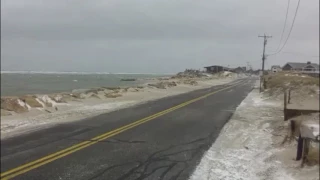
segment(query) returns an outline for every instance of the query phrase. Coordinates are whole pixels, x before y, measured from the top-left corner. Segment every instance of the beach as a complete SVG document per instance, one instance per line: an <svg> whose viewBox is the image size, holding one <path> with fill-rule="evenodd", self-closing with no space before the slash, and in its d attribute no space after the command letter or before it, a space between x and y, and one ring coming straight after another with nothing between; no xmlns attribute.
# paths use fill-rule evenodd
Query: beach
<svg viewBox="0 0 320 180"><path fill-rule="evenodd" d="M83 89L77 89L67 92L61 92L46 94L37 94L13 96L1 96L1 139L6 138L30 132L60 124L84 119L101 114L106 113L131 106L162 98L188 92L199 89L207 88L215 85L219 85L229 83L236 79L243 77L237 74L228 72L224 72L215 75L191 73L181 73L175 76L167 77L142 78L137 82L131 86L103 87L99 87Z"/></svg>

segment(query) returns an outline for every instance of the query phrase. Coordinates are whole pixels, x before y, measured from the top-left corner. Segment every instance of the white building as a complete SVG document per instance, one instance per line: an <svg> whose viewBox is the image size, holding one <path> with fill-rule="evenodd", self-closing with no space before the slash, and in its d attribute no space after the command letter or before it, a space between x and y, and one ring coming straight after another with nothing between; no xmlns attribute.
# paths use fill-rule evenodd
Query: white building
<svg viewBox="0 0 320 180"><path fill-rule="evenodd" d="M271 67L271 71L274 73L281 71L282 71L282 69L279 65L275 65Z"/></svg>

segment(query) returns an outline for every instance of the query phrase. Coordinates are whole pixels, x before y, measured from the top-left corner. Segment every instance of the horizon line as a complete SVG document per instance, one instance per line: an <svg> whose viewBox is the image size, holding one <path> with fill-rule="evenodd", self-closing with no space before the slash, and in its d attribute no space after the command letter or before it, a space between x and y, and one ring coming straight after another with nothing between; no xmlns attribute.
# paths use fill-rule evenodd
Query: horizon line
<svg viewBox="0 0 320 180"><path fill-rule="evenodd" d="M97 72L79 71L25 71L5 70L1 70L1 74L143 74L162 75L166 75L177 74L175 73L142 73L144 72L140 73L124 72L118 72L114 73L110 72Z"/></svg>

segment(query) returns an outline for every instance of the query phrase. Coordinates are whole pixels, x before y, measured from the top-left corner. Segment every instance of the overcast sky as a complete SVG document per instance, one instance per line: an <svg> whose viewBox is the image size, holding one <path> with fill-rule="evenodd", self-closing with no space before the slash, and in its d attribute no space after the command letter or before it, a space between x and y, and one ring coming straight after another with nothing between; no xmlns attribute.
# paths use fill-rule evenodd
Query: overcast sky
<svg viewBox="0 0 320 180"><path fill-rule="evenodd" d="M173 73L189 68L201 68L208 65L221 65L233 67L246 65L246 62L250 62L254 68L260 68L263 40L257 36L265 33L274 37L267 42L267 53L273 53L278 47L286 13L287 0L54 0L1 0L1 70L68 71L151 73ZM289 61L294 62L319 61L319 0L301 0L300 6L293 31L282 53L267 59L267 67L274 65L282 65ZM290 28L298 0L291 0L285 39Z"/></svg>

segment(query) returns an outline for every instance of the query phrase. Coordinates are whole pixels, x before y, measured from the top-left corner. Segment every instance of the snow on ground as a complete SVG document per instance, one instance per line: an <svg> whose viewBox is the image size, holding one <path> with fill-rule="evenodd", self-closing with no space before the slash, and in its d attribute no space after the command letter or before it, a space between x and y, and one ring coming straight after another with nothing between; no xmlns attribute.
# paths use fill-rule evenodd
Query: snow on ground
<svg viewBox="0 0 320 180"><path fill-rule="evenodd" d="M120 102L108 102L97 104L91 104L93 103L87 104L83 103L79 104L68 104L57 106L60 108L64 107L64 110L51 113L38 113L43 111L43 109L34 110L27 114L18 114L15 116L2 117L1 126L1 139L37 130L43 128L48 127L51 125L56 125L60 123L64 123L68 122L82 119L86 118L103 113L108 112L133 105L136 101L122 101Z"/></svg>
<svg viewBox="0 0 320 180"><path fill-rule="evenodd" d="M286 148L274 146L274 137L273 133L275 124L283 123L283 118L282 105L280 101L275 101L264 99L259 93L259 89L254 89L239 106L231 119L224 127L213 145L204 155L200 163L189 179L192 180L200 180L204 179L209 180L300 180L299 174L302 172L307 175L302 176L305 180L317 179L318 176L315 172L315 168L307 168L300 170L292 164L294 157L287 157L287 163L278 157ZM280 137L275 137L279 140ZM313 173L308 174L309 171Z"/></svg>

